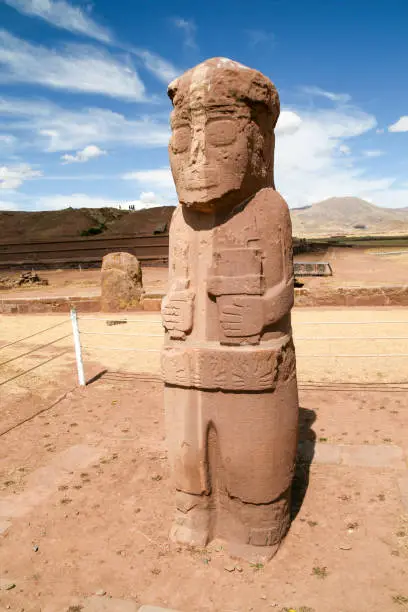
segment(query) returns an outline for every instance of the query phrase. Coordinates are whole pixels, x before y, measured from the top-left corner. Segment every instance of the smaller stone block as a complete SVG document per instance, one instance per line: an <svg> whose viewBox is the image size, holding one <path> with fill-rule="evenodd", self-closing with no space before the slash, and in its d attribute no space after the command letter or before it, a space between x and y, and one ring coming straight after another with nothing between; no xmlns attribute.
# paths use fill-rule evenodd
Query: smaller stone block
<svg viewBox="0 0 408 612"><path fill-rule="evenodd" d="M95 596L93 596L86 599L81 612L138 612L138 604L132 601L115 598Z"/></svg>
<svg viewBox="0 0 408 612"><path fill-rule="evenodd" d="M101 310L104 312L115 312L123 310L133 310L142 308L141 302L143 297L142 272L140 264L136 257L129 253L123 252L107 254L103 259L101 273Z"/></svg>

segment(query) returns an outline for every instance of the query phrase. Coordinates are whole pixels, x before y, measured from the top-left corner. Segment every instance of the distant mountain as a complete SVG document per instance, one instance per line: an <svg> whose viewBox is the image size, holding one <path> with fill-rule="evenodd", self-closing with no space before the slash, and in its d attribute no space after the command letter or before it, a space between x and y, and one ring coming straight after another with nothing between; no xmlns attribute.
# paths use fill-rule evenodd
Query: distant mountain
<svg viewBox="0 0 408 612"><path fill-rule="evenodd" d="M0 212L0 243L27 241L56 240L63 238L77 237L92 228L100 228L103 236L127 235L152 233L156 231L162 231L165 225L168 229L174 208L169 206L145 209L133 212L111 208L91 209L68 209L56 211L32 212ZM293 229L293 235L297 237L320 237L336 235L408 234L408 208L394 209L381 208L358 198L347 197L343 198L333 198L308 206L291 210Z"/></svg>
<svg viewBox="0 0 408 612"><path fill-rule="evenodd" d="M355 197L348 197L338 198L334 197L307 207L291 210L291 214L294 236L324 236L342 234L350 235L393 234L408 233L408 207L399 209L381 208L366 201Z"/></svg>

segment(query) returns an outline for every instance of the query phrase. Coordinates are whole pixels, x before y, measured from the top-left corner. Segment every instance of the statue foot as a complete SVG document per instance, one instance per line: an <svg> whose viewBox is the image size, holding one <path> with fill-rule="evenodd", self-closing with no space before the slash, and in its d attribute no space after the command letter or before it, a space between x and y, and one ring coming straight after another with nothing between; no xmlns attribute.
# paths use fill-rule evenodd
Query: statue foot
<svg viewBox="0 0 408 612"><path fill-rule="evenodd" d="M209 514L207 510L195 508L184 514L177 509L175 519L171 528L170 535L171 542L172 541L179 544L202 547L207 545L209 538Z"/></svg>
<svg viewBox="0 0 408 612"><path fill-rule="evenodd" d="M228 552L231 557L249 562L251 564L264 564L273 558L277 552L280 546L280 543L270 546L257 546L250 544L246 544L231 542L229 542L226 547Z"/></svg>

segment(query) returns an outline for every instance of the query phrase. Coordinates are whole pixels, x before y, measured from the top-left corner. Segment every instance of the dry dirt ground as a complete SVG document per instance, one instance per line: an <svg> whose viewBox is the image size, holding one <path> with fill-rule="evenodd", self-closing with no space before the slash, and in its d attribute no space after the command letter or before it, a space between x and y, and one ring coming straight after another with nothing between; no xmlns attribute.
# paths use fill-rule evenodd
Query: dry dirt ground
<svg viewBox="0 0 408 612"><path fill-rule="evenodd" d="M317 353L346 354L374 353L379 344L386 353L408 353L406 338L397 342L369 340L374 336L408 336L408 315L404 309L303 309L293 311L300 386L300 452L294 487L294 519L286 541L275 558L263 567L228 560L220 543L201 550L185 550L169 544L167 536L172 517L172 492L164 439L162 384L156 379L162 338L158 315L133 315L134 321L109 327L101 316L80 320L80 329L118 336L82 335L83 343L95 348L84 350L87 379L108 370L84 389L77 388L68 316L0 316L0 532L0 611L49 612L76 612L85 598L100 591L109 596L171 607L184 612L252 612L290 609L319 612L400 612L408 609L408 541L407 402L408 358L307 357ZM112 348L137 348L137 351L110 351L94 347L107 344ZM54 325L59 326L15 344L10 343Z"/></svg>
<svg viewBox="0 0 408 612"><path fill-rule="evenodd" d="M322 253L301 254L295 257L295 261L326 261L330 263L333 269L333 277L301 278L307 288L325 289L343 286L360 286L405 285L408 277L408 250L400 247L369 248L365 249L361 248L355 249L333 247ZM22 287L12 291L0 290L0 297L9 297L13 295L20 297L77 296L100 296L100 270L74 270L49 270L39 271L40 276L48 279L49 285L45 287ZM143 271L143 281L146 292L165 291L167 286L167 267L144 266ZM4 276L11 276L9 272L0 271L0 279ZM388 255L378 255L385 251ZM20 273L14 273L15 277Z"/></svg>
<svg viewBox="0 0 408 612"><path fill-rule="evenodd" d="M324 278L319 277L302 279L306 287L315 288L320 288L360 286L373 286L390 285L405 286L407 282L408 270L408 249L400 247L354 248L347 248L331 247L324 252L303 254L296 256L294 261L322 261L329 262L333 270L333 276Z"/></svg>
<svg viewBox="0 0 408 612"><path fill-rule="evenodd" d="M45 297L56 296L60 297L65 296L73 297L82 296L87 297L100 295L100 269L87 269L83 270L73 269L59 270L43 270L37 271L40 277L48 280L49 284L46 286L23 286L10 290L0 289L0 297ZM166 290L167 278L167 267L156 267L146 266L143 270L143 282L145 290L149 292L162 291ZM18 278L21 272L12 272L0 271L0 279L6 277Z"/></svg>

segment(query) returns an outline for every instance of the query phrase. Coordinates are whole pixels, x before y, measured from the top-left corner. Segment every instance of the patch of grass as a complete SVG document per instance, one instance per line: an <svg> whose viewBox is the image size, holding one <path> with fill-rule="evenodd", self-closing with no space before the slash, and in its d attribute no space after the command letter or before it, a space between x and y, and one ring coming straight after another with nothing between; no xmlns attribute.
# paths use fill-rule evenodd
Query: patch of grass
<svg viewBox="0 0 408 612"><path fill-rule="evenodd" d="M319 437L319 442L324 443L328 441L328 438L326 437Z"/></svg>
<svg viewBox="0 0 408 612"><path fill-rule="evenodd" d="M318 522L310 520L308 521L307 522L310 527L314 527L318 525Z"/></svg>
<svg viewBox="0 0 408 612"><path fill-rule="evenodd" d="M251 563L250 566L254 571L258 571L264 568L264 565L265 564L257 562L259 563Z"/></svg>
<svg viewBox="0 0 408 612"><path fill-rule="evenodd" d="M328 575L328 572L326 567L324 566L322 567L318 566L314 566L311 574L321 579L325 579Z"/></svg>
<svg viewBox="0 0 408 612"><path fill-rule="evenodd" d="M88 228L87 230L82 230L80 233L81 236L84 237L96 235L100 234L104 231L106 230L106 225L103 223L101 223L97 226Z"/></svg>

